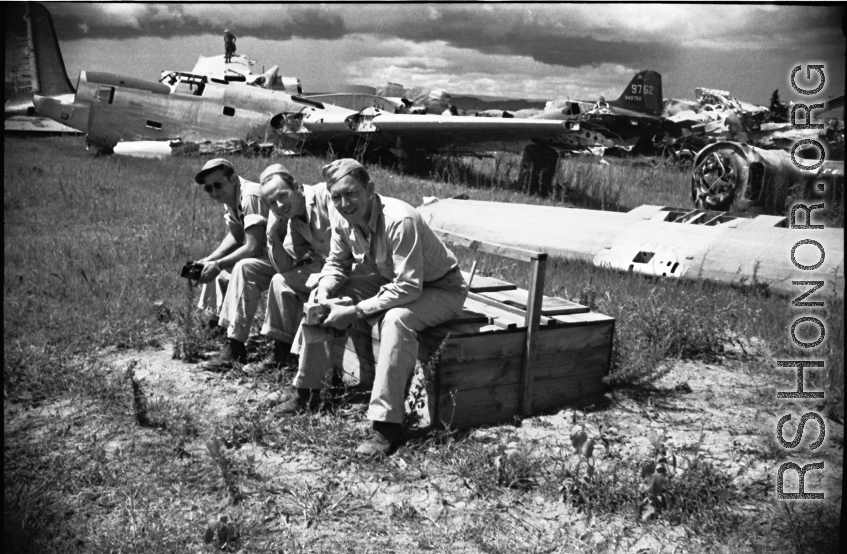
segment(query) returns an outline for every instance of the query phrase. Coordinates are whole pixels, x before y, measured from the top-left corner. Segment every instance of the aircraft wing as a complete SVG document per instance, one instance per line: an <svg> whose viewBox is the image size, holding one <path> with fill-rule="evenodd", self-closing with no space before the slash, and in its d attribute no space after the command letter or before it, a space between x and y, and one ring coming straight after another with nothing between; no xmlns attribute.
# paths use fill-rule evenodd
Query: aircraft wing
<svg viewBox="0 0 847 554"><path fill-rule="evenodd" d="M288 128L288 132L297 132L308 141L352 139L369 141L372 146L376 143L388 148L398 148L406 151L423 150L435 152L480 151L502 150L519 151L529 144L534 143L565 147L578 128L570 122L534 120L481 118L469 116L449 116L394 114L372 109L367 109L360 112L337 111L332 113L316 110L304 112L299 130L294 125Z"/></svg>
<svg viewBox="0 0 847 554"><path fill-rule="evenodd" d="M754 279L783 294L799 294L791 280L809 279L807 273L794 264L790 255L797 242L797 231L785 226L785 217L645 205L635 208L628 213L468 200L439 200L417 208L434 230L474 239L547 252L552 256L590 260L596 265L660 277L706 279L730 283L744 283ZM844 294L844 267L843 228L803 230L804 236L826 246L826 254L814 278L826 278L826 290L842 299ZM818 252L813 246L796 253L798 263L811 264L818 260Z"/></svg>

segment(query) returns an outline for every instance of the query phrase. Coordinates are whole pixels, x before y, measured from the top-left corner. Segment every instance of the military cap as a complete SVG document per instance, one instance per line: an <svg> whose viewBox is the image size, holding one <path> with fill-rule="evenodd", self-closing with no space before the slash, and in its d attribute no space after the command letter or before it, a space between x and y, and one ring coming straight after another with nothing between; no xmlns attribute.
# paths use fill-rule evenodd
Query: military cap
<svg viewBox="0 0 847 554"><path fill-rule="evenodd" d="M331 187L333 184L357 169L365 169L362 165L354 159L345 158L336 160L322 168L322 174L325 180L327 187Z"/></svg>
<svg viewBox="0 0 847 554"><path fill-rule="evenodd" d="M203 180L206 174L220 167L226 167L234 170L232 163L225 159L217 158L208 161L199 172L195 175L195 182L198 184L204 184Z"/></svg>

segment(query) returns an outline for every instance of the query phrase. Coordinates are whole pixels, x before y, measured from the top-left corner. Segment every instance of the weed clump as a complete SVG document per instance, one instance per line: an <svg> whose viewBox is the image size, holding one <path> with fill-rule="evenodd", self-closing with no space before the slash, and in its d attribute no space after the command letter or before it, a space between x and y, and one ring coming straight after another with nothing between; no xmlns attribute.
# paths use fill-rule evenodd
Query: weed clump
<svg viewBox="0 0 847 554"><path fill-rule="evenodd" d="M724 352L724 344L734 341L731 335L732 319L727 313L709 307L709 300L704 297L693 297L687 305L681 302L667 303L657 295L654 288L646 298L640 298L633 296L625 298L613 312L617 320L611 372L606 382L614 386L644 386L652 384L670 371L671 367L665 360L690 359L714 361Z"/></svg>

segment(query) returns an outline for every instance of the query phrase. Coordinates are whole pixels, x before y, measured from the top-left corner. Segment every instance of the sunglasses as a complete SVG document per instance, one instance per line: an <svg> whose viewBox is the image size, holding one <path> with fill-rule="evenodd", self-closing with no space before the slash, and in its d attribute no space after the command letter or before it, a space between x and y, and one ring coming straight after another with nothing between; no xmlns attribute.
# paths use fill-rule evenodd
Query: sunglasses
<svg viewBox="0 0 847 554"><path fill-rule="evenodd" d="M207 184L203 185L203 187L206 193L211 193L213 189L218 190L222 187L222 183L216 181L211 184Z"/></svg>

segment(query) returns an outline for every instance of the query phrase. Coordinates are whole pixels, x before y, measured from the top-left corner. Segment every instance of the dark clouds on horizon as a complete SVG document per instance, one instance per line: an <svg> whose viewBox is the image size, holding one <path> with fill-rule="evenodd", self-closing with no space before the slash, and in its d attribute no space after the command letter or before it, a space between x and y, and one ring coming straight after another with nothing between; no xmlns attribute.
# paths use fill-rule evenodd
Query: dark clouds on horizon
<svg viewBox="0 0 847 554"><path fill-rule="evenodd" d="M105 12L103 4L84 4L71 6L50 5L57 34L61 40L154 38L167 38L211 34L220 34L227 25L204 16L189 13L184 5L141 4L127 17L121 18ZM242 36L280 40L286 40L296 37L332 40L343 37L347 33L342 15L329 13L317 8L290 6L286 19L271 22L266 18L258 18L249 22L230 25Z"/></svg>
<svg viewBox="0 0 847 554"><path fill-rule="evenodd" d="M238 51L267 64L279 64L286 75L297 75L315 91L336 83L380 85L387 81L445 88L449 91L543 99L564 97L589 98L602 94L618 94L636 70L655 69L665 76L664 93L687 98L698 85L727 89L750 101L765 102L774 88L786 89L789 69L799 63L826 63L832 93L844 91L845 39L842 29L843 5L673 4L380 4L158 4L113 2L105 3L48 3L59 38L80 68L96 66L99 70L119 72L128 64L143 78L156 78L163 67L191 67L194 55L214 53L226 27L238 36Z"/></svg>
<svg viewBox="0 0 847 554"><path fill-rule="evenodd" d="M60 40L103 39L127 39L143 37L178 37L222 33L224 27L231 27L237 36L271 40L287 40L294 38L334 40L357 33L375 38L398 38L420 43L440 40L451 46L497 55L517 55L555 66L574 67L607 63L660 68L682 50L725 51L735 56L764 49L772 50L774 56L844 55L842 28L844 6L670 5L501 5L497 4L463 5L436 4L390 5L159 4L108 3L104 4L56 4L49 4Z"/></svg>

